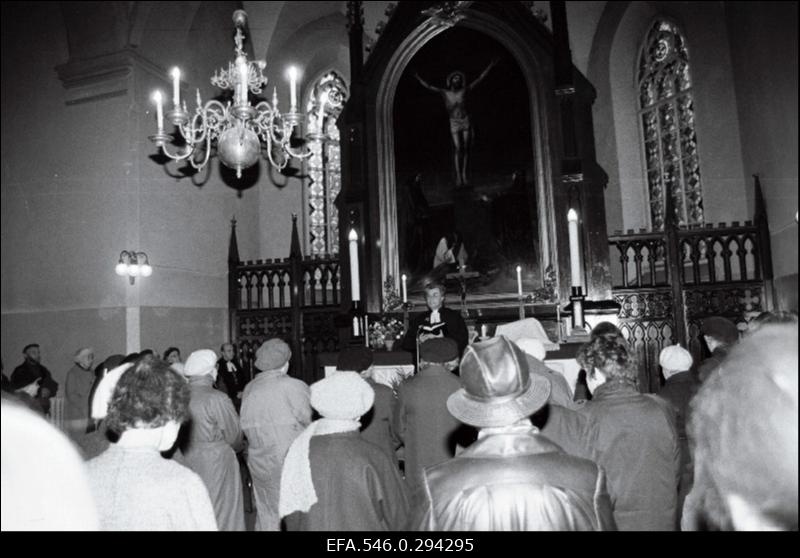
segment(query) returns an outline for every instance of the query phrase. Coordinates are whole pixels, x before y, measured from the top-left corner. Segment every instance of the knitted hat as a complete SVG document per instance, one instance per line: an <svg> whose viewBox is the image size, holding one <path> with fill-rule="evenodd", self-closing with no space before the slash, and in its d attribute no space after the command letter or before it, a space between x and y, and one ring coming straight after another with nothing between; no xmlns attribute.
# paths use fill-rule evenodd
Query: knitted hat
<svg viewBox="0 0 800 558"><path fill-rule="evenodd" d="M527 337L525 338L521 338L516 341L517 346L530 356L540 361L544 361L546 354L546 350L544 344L538 339Z"/></svg>
<svg viewBox="0 0 800 558"><path fill-rule="evenodd" d="M659 361L665 380L677 373L689 370L693 364L693 360L692 356L689 352L679 345L674 345L663 348L660 354Z"/></svg>
<svg viewBox="0 0 800 558"><path fill-rule="evenodd" d="M702 334L716 339L726 345L730 345L739 340L739 332L735 324L731 321L723 317L715 316L707 318L703 321L701 330Z"/></svg>
<svg viewBox="0 0 800 558"><path fill-rule="evenodd" d="M217 358L216 354L213 350L205 349L192 352L189 356L184 364L183 374L187 377L200 376L210 374L216 379L217 374L216 365Z"/></svg>
<svg viewBox="0 0 800 558"><path fill-rule="evenodd" d="M444 363L459 358L458 349L458 344L452 339L443 337L430 339L422 343L419 348L420 354L420 360L432 363Z"/></svg>
<svg viewBox="0 0 800 558"><path fill-rule="evenodd" d="M337 371L344 371L361 372L369 368L373 363L373 352L364 346L347 347L339 353L337 360Z"/></svg>
<svg viewBox="0 0 800 558"><path fill-rule="evenodd" d="M349 420L357 419L366 413L372 406L374 402L374 391L358 373L349 371L335 373L330 376L311 385L310 390L310 405L325 418Z"/></svg>
<svg viewBox="0 0 800 558"><path fill-rule="evenodd" d="M291 357L291 350L286 342L278 338L273 338L264 342L256 352L255 367L262 371L265 371L278 369L288 362Z"/></svg>

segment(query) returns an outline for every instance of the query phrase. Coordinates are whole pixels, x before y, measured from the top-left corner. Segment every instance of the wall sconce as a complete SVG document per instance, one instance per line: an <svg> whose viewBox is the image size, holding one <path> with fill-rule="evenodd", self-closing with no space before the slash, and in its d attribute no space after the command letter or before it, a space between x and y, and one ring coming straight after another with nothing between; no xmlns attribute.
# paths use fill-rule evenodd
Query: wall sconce
<svg viewBox="0 0 800 558"><path fill-rule="evenodd" d="M120 254L118 263L115 268L115 272L121 276L128 275L131 285L135 284L135 279L137 276L148 277L152 274L153 270L149 263L148 257L146 253L140 252L123 250Z"/></svg>

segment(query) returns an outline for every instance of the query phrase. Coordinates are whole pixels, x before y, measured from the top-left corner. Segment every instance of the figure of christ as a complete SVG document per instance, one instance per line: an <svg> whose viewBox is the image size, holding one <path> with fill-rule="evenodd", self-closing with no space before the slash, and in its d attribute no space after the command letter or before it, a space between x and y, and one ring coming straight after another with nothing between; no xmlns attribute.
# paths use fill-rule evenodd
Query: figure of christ
<svg viewBox="0 0 800 558"><path fill-rule="evenodd" d="M494 59L481 74L472 82L467 85L464 73L460 71L455 71L449 74L446 81L447 88L440 88L429 84L416 73L415 78L426 88L441 94L450 120L450 130L454 147L454 161L456 173L456 186L462 186L467 184L467 166L471 145L474 138L474 132L466 106L466 93L480 83L497 63Z"/></svg>

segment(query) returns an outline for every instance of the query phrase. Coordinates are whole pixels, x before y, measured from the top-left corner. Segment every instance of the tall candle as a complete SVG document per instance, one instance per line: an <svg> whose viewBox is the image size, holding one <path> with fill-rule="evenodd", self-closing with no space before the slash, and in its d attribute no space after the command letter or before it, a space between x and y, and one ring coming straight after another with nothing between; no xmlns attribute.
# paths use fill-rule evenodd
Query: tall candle
<svg viewBox="0 0 800 558"><path fill-rule="evenodd" d="M358 235L354 229L351 229L348 237L349 241L350 270L351 290L351 297L352 301L360 301L360 295L359 273L358 252Z"/></svg>
<svg viewBox="0 0 800 558"><path fill-rule="evenodd" d="M521 271L522 269L520 265L516 266L518 294L521 297L523 293L522 282Z"/></svg>
<svg viewBox="0 0 800 558"><path fill-rule="evenodd" d="M181 73L178 67L174 67L171 72L171 75L173 79L173 103L176 110L180 109L180 81Z"/></svg>
<svg viewBox="0 0 800 558"><path fill-rule="evenodd" d="M406 274L402 274L402 299L403 303L407 303L407 276Z"/></svg>
<svg viewBox="0 0 800 558"><path fill-rule="evenodd" d="M578 214L574 209L570 209L568 213L568 224L570 255L570 271L571 287L582 286L582 280L580 250L578 231Z"/></svg>
<svg viewBox="0 0 800 558"><path fill-rule="evenodd" d="M276 111L278 110L278 100L277 91L275 87L274 86L273 91L272 100L273 110Z"/></svg>
<svg viewBox="0 0 800 558"><path fill-rule="evenodd" d="M163 133L163 114L162 99L162 95L160 91L154 91L152 98L156 104L157 114L157 120L158 134Z"/></svg>
<svg viewBox="0 0 800 558"><path fill-rule="evenodd" d="M296 112L297 104L297 84L298 72L296 67L291 66L288 71L289 78L290 84L290 112Z"/></svg>

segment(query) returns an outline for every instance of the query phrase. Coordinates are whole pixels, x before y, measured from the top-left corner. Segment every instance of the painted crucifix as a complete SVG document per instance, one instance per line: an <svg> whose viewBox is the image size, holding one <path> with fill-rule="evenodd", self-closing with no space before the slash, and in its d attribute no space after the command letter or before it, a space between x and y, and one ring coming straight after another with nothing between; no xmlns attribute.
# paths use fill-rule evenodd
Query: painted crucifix
<svg viewBox="0 0 800 558"><path fill-rule="evenodd" d="M465 74L461 71L454 71L449 74L446 80L447 88L442 88L431 85L415 73L415 78L426 88L441 94L450 119L450 130L454 148L454 163L456 174L456 186L462 186L467 184L467 166L471 145L474 138L474 131L466 105L466 93L486 78L492 68L497 64L498 60L494 59L487 67L472 83L466 84Z"/></svg>

